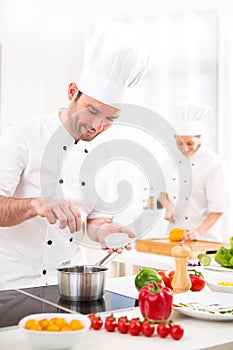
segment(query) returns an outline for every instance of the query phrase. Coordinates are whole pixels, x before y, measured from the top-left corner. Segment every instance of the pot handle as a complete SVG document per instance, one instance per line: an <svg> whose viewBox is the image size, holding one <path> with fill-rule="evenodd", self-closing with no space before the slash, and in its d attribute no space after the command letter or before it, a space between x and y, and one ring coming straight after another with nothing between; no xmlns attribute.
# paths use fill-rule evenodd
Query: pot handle
<svg viewBox="0 0 233 350"><path fill-rule="evenodd" d="M104 266L109 262L115 258L118 254L117 252L112 252L114 253L110 253L103 258L94 265L96 266Z"/></svg>

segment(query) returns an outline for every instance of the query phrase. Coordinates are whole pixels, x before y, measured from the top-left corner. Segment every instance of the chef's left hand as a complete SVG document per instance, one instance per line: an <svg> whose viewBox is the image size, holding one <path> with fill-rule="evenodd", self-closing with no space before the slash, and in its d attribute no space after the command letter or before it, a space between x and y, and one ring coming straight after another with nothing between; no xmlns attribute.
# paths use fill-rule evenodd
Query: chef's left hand
<svg viewBox="0 0 233 350"><path fill-rule="evenodd" d="M116 249L110 248L109 249L106 245L105 239L108 235L116 233L122 233L126 234L130 238L135 238L135 234L131 231L125 228L120 224L116 222L113 222L109 223L105 223L101 225L100 226L97 231L97 237L102 249L107 250L109 254L110 253L117 252L118 254L122 253L124 248L127 250L133 249L130 243L128 244L124 247L120 247Z"/></svg>
<svg viewBox="0 0 233 350"><path fill-rule="evenodd" d="M187 240L199 240L201 237L201 235L199 231L197 230L185 230L185 232L182 238L184 241Z"/></svg>

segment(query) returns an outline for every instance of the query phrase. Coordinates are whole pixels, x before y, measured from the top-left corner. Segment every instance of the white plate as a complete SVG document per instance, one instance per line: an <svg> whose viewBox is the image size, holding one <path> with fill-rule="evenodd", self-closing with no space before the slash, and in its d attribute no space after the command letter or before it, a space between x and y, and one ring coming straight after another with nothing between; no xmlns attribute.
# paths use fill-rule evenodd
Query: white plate
<svg viewBox="0 0 233 350"><path fill-rule="evenodd" d="M227 268L222 266L216 265L212 264L214 265L204 266L203 267L204 270L209 270L221 272L233 273L233 269L231 268Z"/></svg>
<svg viewBox="0 0 233 350"><path fill-rule="evenodd" d="M185 315L196 318L209 320L228 321L233 321L233 312L230 314L220 313L220 311L228 310L233 310L233 295L232 294L218 293L206 293L206 291L201 292L190 292L173 295L173 308L179 312ZM182 304L188 305L183 307Z"/></svg>

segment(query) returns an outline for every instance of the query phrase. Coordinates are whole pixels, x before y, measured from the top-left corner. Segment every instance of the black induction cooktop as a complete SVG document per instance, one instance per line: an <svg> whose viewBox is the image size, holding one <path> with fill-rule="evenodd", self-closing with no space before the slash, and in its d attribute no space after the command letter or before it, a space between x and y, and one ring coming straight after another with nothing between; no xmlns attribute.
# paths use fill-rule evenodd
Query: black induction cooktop
<svg viewBox="0 0 233 350"><path fill-rule="evenodd" d="M98 300L81 302L79 301L71 301L61 298L59 292L57 284L52 286L46 286L22 289L20 290L0 291L0 328L2 327L15 326L21 318L27 315L35 313L50 313L54 312L59 313L69 312L71 313L78 312L84 314L105 312L106 311L111 311L130 308L138 306L136 299L128 297L108 291L106 291L103 298Z"/></svg>

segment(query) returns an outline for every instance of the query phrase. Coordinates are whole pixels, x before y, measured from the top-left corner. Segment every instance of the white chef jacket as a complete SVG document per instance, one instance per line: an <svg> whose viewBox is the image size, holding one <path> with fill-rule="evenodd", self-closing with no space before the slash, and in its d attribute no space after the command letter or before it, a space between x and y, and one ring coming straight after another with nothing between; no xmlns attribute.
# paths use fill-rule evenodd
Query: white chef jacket
<svg viewBox="0 0 233 350"><path fill-rule="evenodd" d="M197 229L203 222L210 212L223 212L224 216L229 209L230 204L226 170L220 157L211 150L202 144L199 148L190 158L190 162L192 169L192 189L190 197L187 199L188 205L181 221L177 222L173 225L170 225L169 230L173 227L179 227L182 229ZM179 181L175 181L174 172L167 169L164 174L167 178L167 184L169 197L175 208L174 215L176 219L176 206L179 190L178 185ZM221 228L223 216L205 233L202 239L209 241L215 241L224 242L225 235Z"/></svg>
<svg viewBox="0 0 233 350"><path fill-rule="evenodd" d="M89 186L82 181L81 186L79 182L79 171L81 165L91 148L91 142L80 141L76 145L73 139L63 126L57 112L42 118L13 121L5 128L0 139L0 195L17 198L41 197L46 198L64 198L73 200L80 212L84 221L87 216L91 218L105 216L101 213L96 212L87 203L83 202L80 190L82 185ZM54 225L49 225L45 218L37 216L13 227L0 228L0 289L18 288L22 287L57 283L57 273L56 269L62 262L71 260L76 263L83 264L87 263L83 252L78 243L83 235L83 231L71 235L68 229L60 230Z"/></svg>

